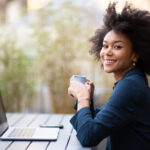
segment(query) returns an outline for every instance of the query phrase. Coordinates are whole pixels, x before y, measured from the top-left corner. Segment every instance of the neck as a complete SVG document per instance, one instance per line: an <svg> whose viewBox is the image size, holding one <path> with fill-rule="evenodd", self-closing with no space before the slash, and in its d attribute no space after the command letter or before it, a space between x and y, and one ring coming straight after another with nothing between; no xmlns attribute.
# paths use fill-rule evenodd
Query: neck
<svg viewBox="0 0 150 150"><path fill-rule="evenodd" d="M125 70L123 70L119 72L113 72L114 78L116 82L117 82L123 78L126 73L130 70L134 68L135 67L131 67Z"/></svg>

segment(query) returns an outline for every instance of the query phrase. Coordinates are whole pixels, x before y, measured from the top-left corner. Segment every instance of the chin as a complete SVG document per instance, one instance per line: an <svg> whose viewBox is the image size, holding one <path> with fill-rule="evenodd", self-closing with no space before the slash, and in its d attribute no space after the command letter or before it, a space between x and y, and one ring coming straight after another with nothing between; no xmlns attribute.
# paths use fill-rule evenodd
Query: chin
<svg viewBox="0 0 150 150"><path fill-rule="evenodd" d="M107 73L112 73L112 70L106 69L103 70Z"/></svg>
<svg viewBox="0 0 150 150"><path fill-rule="evenodd" d="M107 73L112 73L112 71L104 71Z"/></svg>
<svg viewBox="0 0 150 150"><path fill-rule="evenodd" d="M112 73L113 71L113 70L107 67L103 67L103 70L107 73Z"/></svg>

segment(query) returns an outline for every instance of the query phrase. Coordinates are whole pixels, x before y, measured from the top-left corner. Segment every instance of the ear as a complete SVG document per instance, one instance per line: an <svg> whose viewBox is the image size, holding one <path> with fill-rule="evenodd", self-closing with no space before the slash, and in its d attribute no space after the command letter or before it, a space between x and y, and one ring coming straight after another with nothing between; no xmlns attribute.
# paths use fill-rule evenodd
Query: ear
<svg viewBox="0 0 150 150"><path fill-rule="evenodd" d="M139 55L137 53L133 53L132 57L132 61L136 63L138 61Z"/></svg>

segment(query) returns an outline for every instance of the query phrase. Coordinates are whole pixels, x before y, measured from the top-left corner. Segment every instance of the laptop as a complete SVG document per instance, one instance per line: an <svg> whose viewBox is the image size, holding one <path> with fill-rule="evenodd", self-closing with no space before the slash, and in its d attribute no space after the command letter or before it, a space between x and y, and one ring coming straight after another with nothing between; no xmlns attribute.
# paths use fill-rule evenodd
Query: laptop
<svg viewBox="0 0 150 150"><path fill-rule="evenodd" d="M39 127L21 127L9 127L7 120L6 115L4 108L3 102L1 94L0 95L0 140L57 140L57 139L59 132L60 128L44 128L39 126Z"/></svg>

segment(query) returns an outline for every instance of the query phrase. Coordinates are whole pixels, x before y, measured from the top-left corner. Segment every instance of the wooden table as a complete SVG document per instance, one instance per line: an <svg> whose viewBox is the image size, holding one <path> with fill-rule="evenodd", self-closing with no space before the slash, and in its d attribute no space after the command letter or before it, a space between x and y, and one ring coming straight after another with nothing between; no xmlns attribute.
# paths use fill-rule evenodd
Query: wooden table
<svg viewBox="0 0 150 150"><path fill-rule="evenodd" d="M50 122L61 123L64 127L64 128L60 130L59 135L57 141L1 141L0 139L0 150L90 150L90 148L83 148L78 141L76 137L76 133L73 129L69 121L72 116L73 115L61 114L33 114L13 113L7 113L7 117L9 125L9 126L28 127L36 127L43 123L48 122L46 123Z"/></svg>

